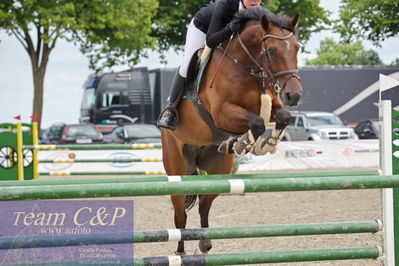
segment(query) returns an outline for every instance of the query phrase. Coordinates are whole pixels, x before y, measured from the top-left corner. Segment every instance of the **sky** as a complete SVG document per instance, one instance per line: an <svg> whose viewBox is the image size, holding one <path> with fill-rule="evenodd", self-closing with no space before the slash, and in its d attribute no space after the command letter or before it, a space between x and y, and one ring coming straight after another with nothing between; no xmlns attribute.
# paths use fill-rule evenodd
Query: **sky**
<svg viewBox="0 0 399 266"><path fill-rule="evenodd" d="M72 123L78 123L81 98L83 93L82 84L91 72L88 67L88 59L82 55L77 47L70 43L60 40L51 54L47 68L44 85L44 93L42 123L42 128L46 128L57 122ZM10 37L0 30L0 80L1 84L0 91L0 123L9 122L15 122L14 116L21 115L23 122L29 122L33 107L33 81L29 58L22 46L14 37ZM381 48L374 47L369 42L363 42L366 48L376 50L383 62L389 64L399 55L399 36L384 41ZM181 61L181 55L171 51L167 56L168 64L161 64L157 53L150 53L148 58L143 58L137 66L145 66L151 69L163 67L177 67ZM327 37L332 37L337 41L339 37L327 31L313 35L305 47L311 54L299 54L300 67L303 63L305 58L313 58L321 40ZM339 0L320 0L321 6L333 13L332 17L337 19ZM121 66L111 69L115 71L125 70L127 66Z"/></svg>

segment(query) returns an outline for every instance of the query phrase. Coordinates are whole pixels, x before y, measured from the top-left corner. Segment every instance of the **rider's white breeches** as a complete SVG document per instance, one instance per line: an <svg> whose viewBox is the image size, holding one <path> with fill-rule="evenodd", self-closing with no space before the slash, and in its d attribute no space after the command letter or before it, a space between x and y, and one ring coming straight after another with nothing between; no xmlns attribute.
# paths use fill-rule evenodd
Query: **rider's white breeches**
<svg viewBox="0 0 399 266"><path fill-rule="evenodd" d="M191 59L194 53L199 49L204 47L206 39L206 34L201 31L197 28L195 26L192 19L189 25L187 30L183 61L179 69L179 73L182 77L186 78L187 77L187 73L190 62Z"/></svg>

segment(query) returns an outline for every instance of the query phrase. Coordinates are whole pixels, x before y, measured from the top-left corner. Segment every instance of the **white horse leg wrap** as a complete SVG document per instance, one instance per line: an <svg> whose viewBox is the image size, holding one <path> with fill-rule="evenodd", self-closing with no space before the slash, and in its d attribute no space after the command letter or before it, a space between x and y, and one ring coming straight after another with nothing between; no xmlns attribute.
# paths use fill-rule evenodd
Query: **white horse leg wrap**
<svg viewBox="0 0 399 266"><path fill-rule="evenodd" d="M277 144L281 139L283 136L284 131L283 130L279 130L273 129L270 136L267 138L259 137L254 146L252 147L251 152L255 155L263 155L267 153L269 153L274 154L277 150Z"/></svg>
<svg viewBox="0 0 399 266"><path fill-rule="evenodd" d="M229 148L232 143L237 141L237 137L232 137L232 136L230 137L226 140L221 143L218 148L218 152L223 153L227 153L229 152Z"/></svg>
<svg viewBox="0 0 399 266"><path fill-rule="evenodd" d="M279 130L273 129L271 136L267 141L267 143L265 146L266 152L273 154L277 151L277 143L281 140L284 135L284 131L283 130Z"/></svg>
<svg viewBox="0 0 399 266"><path fill-rule="evenodd" d="M236 143L234 144L233 149L234 153L237 155L242 155L248 152L249 148L251 148L255 142L255 140L250 129L249 131L248 129L247 133L244 134L239 137L238 138Z"/></svg>
<svg viewBox="0 0 399 266"><path fill-rule="evenodd" d="M266 140L259 137L256 141L254 138L250 129L249 131L238 138L236 143L234 144L233 149L236 155L242 155L249 151L249 150L253 150L257 143L259 142L264 143L262 142ZM269 94L262 94L261 97L261 105L260 116L263 118L265 127L266 128L270 120L271 114L272 104L272 100Z"/></svg>

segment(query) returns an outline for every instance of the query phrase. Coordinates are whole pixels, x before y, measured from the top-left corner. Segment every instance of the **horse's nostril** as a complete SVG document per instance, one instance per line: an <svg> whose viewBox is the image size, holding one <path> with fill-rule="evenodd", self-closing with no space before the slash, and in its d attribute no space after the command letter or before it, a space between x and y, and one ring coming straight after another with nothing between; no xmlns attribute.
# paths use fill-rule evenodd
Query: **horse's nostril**
<svg viewBox="0 0 399 266"><path fill-rule="evenodd" d="M289 92L288 94L287 92L287 99L291 102L295 104L299 101L300 97L300 93L293 92Z"/></svg>

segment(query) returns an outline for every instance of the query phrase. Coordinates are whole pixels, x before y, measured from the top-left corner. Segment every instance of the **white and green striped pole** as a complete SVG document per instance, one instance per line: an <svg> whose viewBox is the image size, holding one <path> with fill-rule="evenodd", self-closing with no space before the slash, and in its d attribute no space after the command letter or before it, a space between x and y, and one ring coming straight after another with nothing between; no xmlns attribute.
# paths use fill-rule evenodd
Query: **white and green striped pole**
<svg viewBox="0 0 399 266"><path fill-rule="evenodd" d="M380 147L380 167L383 176L391 175L399 173L398 151L399 141L399 136L395 136L393 132L395 123L392 114L396 114L391 105L391 101L387 100L381 100L381 93L394 87L399 86L399 82L395 79L380 74L380 89L379 94L380 100L379 115L379 119L381 122ZM399 224L399 209L399 190L396 188L385 188L382 193L384 230L384 248L385 254L384 258L386 266L395 266L395 261L399 261L399 226L395 226L395 220ZM394 153L393 149L397 149Z"/></svg>

